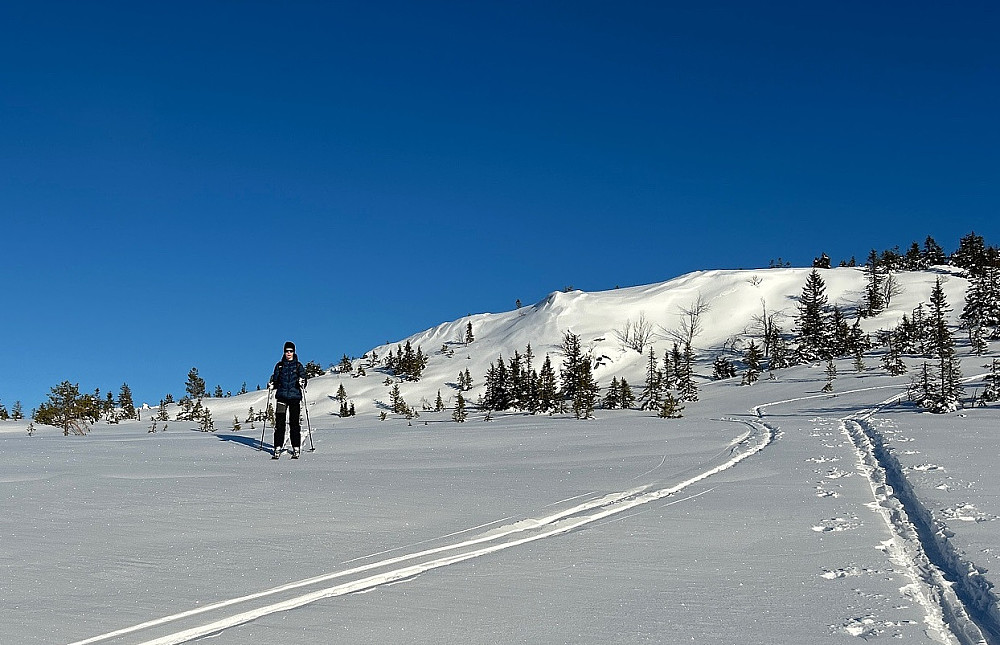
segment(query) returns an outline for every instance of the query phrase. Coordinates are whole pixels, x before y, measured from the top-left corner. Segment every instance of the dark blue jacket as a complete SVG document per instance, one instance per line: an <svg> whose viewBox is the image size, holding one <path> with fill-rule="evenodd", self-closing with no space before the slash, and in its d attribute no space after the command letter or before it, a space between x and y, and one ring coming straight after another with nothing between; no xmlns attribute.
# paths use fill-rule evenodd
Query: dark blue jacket
<svg viewBox="0 0 1000 645"><path fill-rule="evenodd" d="M307 379L305 368L295 355L291 360L282 359L276 365L270 381L274 386L276 391L276 399L280 402L302 401L302 391L299 385L300 378L303 382Z"/></svg>

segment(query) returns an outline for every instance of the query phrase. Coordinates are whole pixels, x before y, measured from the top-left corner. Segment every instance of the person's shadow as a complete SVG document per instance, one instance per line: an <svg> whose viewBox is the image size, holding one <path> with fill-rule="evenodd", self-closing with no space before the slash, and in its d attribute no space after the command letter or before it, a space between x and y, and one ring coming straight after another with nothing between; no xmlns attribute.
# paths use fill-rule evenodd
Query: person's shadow
<svg viewBox="0 0 1000 645"><path fill-rule="evenodd" d="M219 440L236 443L255 450L265 449L273 453L273 446L269 444L265 444L262 447L259 437L255 437L236 434L217 434L216 436Z"/></svg>

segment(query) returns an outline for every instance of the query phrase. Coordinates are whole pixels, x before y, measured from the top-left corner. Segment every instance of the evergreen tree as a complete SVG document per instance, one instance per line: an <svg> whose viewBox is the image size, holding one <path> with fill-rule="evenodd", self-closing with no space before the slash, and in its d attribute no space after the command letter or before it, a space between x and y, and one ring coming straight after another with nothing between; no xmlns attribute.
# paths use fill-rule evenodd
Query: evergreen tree
<svg viewBox="0 0 1000 645"><path fill-rule="evenodd" d="M761 370L761 363L762 357L761 352L755 342L751 340L744 355L743 361L746 367L742 380L741 385L751 385L758 380Z"/></svg>
<svg viewBox="0 0 1000 645"><path fill-rule="evenodd" d="M127 383L123 383L121 386L118 399L122 413L123 419L134 419L138 416L133 401L131 391Z"/></svg>
<svg viewBox="0 0 1000 645"><path fill-rule="evenodd" d="M616 409L621 407L621 397L620 386L617 377L613 377L604 400L604 407L607 409Z"/></svg>
<svg viewBox="0 0 1000 645"><path fill-rule="evenodd" d="M42 424L55 426L63 429L64 435L75 434L85 434L89 429L88 423L94 422L98 417L93 416L96 410L90 395L80 395L79 385L64 381L58 385L52 388L48 396L48 401L40 404L34 415L34 420Z"/></svg>
<svg viewBox="0 0 1000 645"><path fill-rule="evenodd" d="M11 418L14 420L22 420L24 417L21 401L17 400L14 405L11 411Z"/></svg>
<svg viewBox="0 0 1000 645"><path fill-rule="evenodd" d="M4 405L0 402L0 420L5 420L5 421L10 419L10 415L8 411Z"/></svg>
<svg viewBox="0 0 1000 645"><path fill-rule="evenodd" d="M680 370L678 377L678 389L680 401L692 402L698 400L698 391L697 386L694 380L693 369L694 362L693 351L690 343L685 343Z"/></svg>
<svg viewBox="0 0 1000 645"><path fill-rule="evenodd" d="M990 372L986 377L986 386L981 399L986 402L992 402L1000 400L1000 360L993 358L991 365Z"/></svg>
<svg viewBox="0 0 1000 645"><path fill-rule="evenodd" d="M641 408L645 410L654 410L660 408L663 376L659 369L653 347L651 345L647 364L645 386L641 399L642 403Z"/></svg>
<svg viewBox="0 0 1000 645"><path fill-rule="evenodd" d="M185 390L190 398L195 399L202 399L206 394L206 385L205 380L200 377L196 367L192 367L188 374L187 380L185 386Z"/></svg>
<svg viewBox="0 0 1000 645"><path fill-rule="evenodd" d="M734 364L727 358L725 356L719 355L716 359L713 365L713 379L719 380L731 378L737 375L737 370Z"/></svg>
<svg viewBox="0 0 1000 645"><path fill-rule="evenodd" d="M435 411L440 412L444 410L444 403L441 395L441 391L438 389L435 404Z"/></svg>
<svg viewBox="0 0 1000 645"><path fill-rule="evenodd" d="M664 397L662 402L659 408L658 415L661 418L679 418L683 416L681 413L683 407L678 400L669 392L667 392Z"/></svg>
<svg viewBox="0 0 1000 645"><path fill-rule="evenodd" d="M466 324L467 325L465 337L465 341L466 345L471 344L475 339L473 332L473 329L471 321Z"/></svg>
<svg viewBox="0 0 1000 645"><path fill-rule="evenodd" d="M580 374L580 365L583 360L583 356L580 337L570 331L565 331L561 350L564 357L560 374L561 384L561 394L564 399L575 400Z"/></svg>
<svg viewBox="0 0 1000 645"><path fill-rule="evenodd" d="M947 257L942 247L929 235L925 240L923 247L923 259L926 267L942 265L947 264Z"/></svg>
<svg viewBox="0 0 1000 645"><path fill-rule="evenodd" d="M460 391L456 398L456 407L452 416L453 420L460 423L466 421L467 415L465 400Z"/></svg>
<svg viewBox="0 0 1000 645"><path fill-rule="evenodd" d="M543 365L539 374L538 383L538 409L542 412L550 412L556 410L558 393L556 377L549 355L546 355Z"/></svg>
<svg viewBox="0 0 1000 645"><path fill-rule="evenodd" d="M825 292L826 288L825 283L817 269L812 269L799 299L798 332L798 342L797 353L802 361L810 362L830 356L828 336L829 325L828 316L828 300Z"/></svg>
<svg viewBox="0 0 1000 645"><path fill-rule="evenodd" d="M825 372L827 379L826 385L822 388L823 392L833 392L833 382L837 377L837 369L832 358L828 358Z"/></svg>
<svg viewBox="0 0 1000 645"><path fill-rule="evenodd" d="M633 407L635 403L635 396L626 380L623 377L620 383L621 394L620 399L620 407L623 409L629 409Z"/></svg>
<svg viewBox="0 0 1000 645"><path fill-rule="evenodd" d="M949 262L954 266L964 269L972 276L977 276L987 262L986 249L983 236L979 236L972 232L960 239L959 247L952 255Z"/></svg>
<svg viewBox="0 0 1000 645"><path fill-rule="evenodd" d="M979 336L994 338L1000 337L1000 261L995 250L991 248L986 253L986 262L970 280L966 295L966 303L960 318L964 327L970 331L970 338L978 332Z"/></svg>
<svg viewBox="0 0 1000 645"><path fill-rule="evenodd" d="M904 268L909 271L925 270L929 267L924 254L921 250L920 246L915 240L904 256L903 261Z"/></svg>
<svg viewBox="0 0 1000 645"><path fill-rule="evenodd" d="M874 249L872 249L865 267L865 271L867 280L867 285L865 290L863 310L867 316L874 316L880 313L884 308L884 301L882 284L884 279L883 273L879 259Z"/></svg>
<svg viewBox="0 0 1000 645"><path fill-rule="evenodd" d="M923 406L935 412L944 412L953 411L959 408L962 388L960 363L955 350L955 343L948 325L947 315L950 309L939 277L932 291L930 302L929 328L930 336L930 346L935 363L934 367L935 371L932 391L926 392L927 398L923 401Z"/></svg>
<svg viewBox="0 0 1000 645"><path fill-rule="evenodd" d="M866 367L863 354L860 349L855 349L853 365L855 372L859 373L863 373L866 369Z"/></svg>
<svg viewBox="0 0 1000 645"><path fill-rule="evenodd" d="M593 376L592 363L589 357L585 357L579 362L575 394L573 400L573 409L577 419L586 419L593 418L593 412L596 404L599 388Z"/></svg>

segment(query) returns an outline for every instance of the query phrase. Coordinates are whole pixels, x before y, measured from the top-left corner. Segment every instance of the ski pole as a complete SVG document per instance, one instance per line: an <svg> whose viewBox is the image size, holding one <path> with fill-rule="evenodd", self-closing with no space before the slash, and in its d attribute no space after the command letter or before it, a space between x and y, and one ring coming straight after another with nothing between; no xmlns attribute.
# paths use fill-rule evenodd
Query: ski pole
<svg viewBox="0 0 1000 645"><path fill-rule="evenodd" d="M308 408L308 404L306 400L306 393L305 389L302 389L303 403L304 408L307 422L307 428L310 440L310 444L311 446L309 451L311 452L315 451L315 447L312 432L311 425L309 417Z"/></svg>
<svg viewBox="0 0 1000 645"><path fill-rule="evenodd" d="M267 405L264 412L265 416L262 429L262 433L259 446L259 451L263 451L264 447L264 435L266 431L266 427L268 411L270 407L271 390L269 387L268 390Z"/></svg>

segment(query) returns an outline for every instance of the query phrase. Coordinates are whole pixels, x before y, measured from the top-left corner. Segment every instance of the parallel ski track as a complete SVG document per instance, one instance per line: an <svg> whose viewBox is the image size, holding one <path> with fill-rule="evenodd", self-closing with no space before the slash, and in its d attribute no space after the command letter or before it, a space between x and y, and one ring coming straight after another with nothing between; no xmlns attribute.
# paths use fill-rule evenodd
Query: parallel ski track
<svg viewBox="0 0 1000 645"><path fill-rule="evenodd" d="M941 557L930 557L929 552L934 553L938 550L927 530L919 525L918 501L911 496L900 496L893 486L886 486L892 465L886 463L876 443L878 433L869 421L877 412L900 401L905 393L898 393L840 421L842 432L850 439L856 450L862 470L870 485L874 501L872 506L885 522L893 538L884 544L888 556L910 578L909 593L923 608L928 632L934 634L940 642L964 645L994 645L999 637L995 619L988 610L975 606L971 593L964 593L963 585L953 585L948 578L961 580L961 571L950 571ZM760 405L753 410L763 419L765 408L815 398L824 398L832 395L824 393ZM880 389L899 389L900 386L881 386L838 393L843 394L869 392ZM897 469L890 474L905 481L905 476ZM964 379L968 381L983 377L979 375Z"/></svg>
<svg viewBox="0 0 1000 645"><path fill-rule="evenodd" d="M490 530L477 537L405 554L291 583L256 593L211 604L74 642L68 645L89 645L99 643L139 645L176 645L221 632L269 615L294 609L322 600L368 590L414 577L426 572L569 532L655 501L670 497L733 466L764 449L774 438L774 430L762 421L724 420L744 424L750 429L721 454L729 454L722 462L672 486L650 490L651 486L641 486L628 490L587 500L568 508L537 518L526 519ZM668 502L677 503L708 493L710 489ZM329 586L324 585L337 580L342 581ZM449 536L467 533L470 529Z"/></svg>

